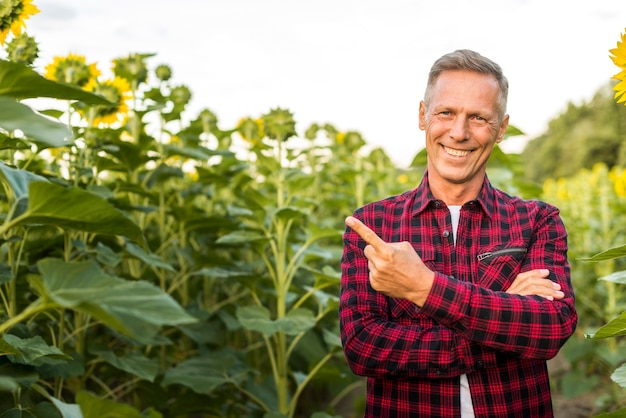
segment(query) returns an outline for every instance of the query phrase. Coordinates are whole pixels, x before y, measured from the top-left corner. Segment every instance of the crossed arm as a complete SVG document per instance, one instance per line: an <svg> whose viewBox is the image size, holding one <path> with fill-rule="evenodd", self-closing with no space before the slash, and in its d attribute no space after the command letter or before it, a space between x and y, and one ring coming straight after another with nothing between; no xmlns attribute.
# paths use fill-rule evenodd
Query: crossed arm
<svg viewBox="0 0 626 418"><path fill-rule="evenodd" d="M377 291L390 297L409 300L419 306L423 305L427 298L433 285L435 273L427 268L409 242L386 243L373 231L356 218L349 216L345 222L351 228L368 244L365 248L364 253L368 260L369 276L371 286ZM523 296L532 295L541 296L550 300L561 299L564 295L559 284L548 279L549 269L538 269L520 273L506 292Z"/></svg>
<svg viewBox="0 0 626 418"><path fill-rule="evenodd" d="M550 273L547 269L535 269L519 274L505 292L497 292L441 275L428 269L410 243L386 243L373 231L355 218L348 217L345 224L366 242L365 258L358 256L359 250L352 238L348 241L342 268L350 279L343 281L340 310L343 344L347 360L355 373L368 376L405 375L437 378L458 375L497 364L502 355L507 356L546 359L554 355L576 326L576 320L571 289L561 289L561 285L547 278ZM383 295L400 300L407 300L421 308L414 309L413 319L407 322L391 320L388 301ZM454 294L455 301L445 300L445 295ZM484 312L489 312L489 317L484 317Z"/></svg>

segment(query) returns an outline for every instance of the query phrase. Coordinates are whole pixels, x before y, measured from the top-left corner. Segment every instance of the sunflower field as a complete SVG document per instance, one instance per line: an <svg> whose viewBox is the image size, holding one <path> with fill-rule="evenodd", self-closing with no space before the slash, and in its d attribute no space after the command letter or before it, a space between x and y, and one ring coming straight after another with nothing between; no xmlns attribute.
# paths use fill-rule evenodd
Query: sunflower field
<svg viewBox="0 0 626 418"><path fill-rule="evenodd" d="M186 417L354 417L362 415L364 382L348 370L340 346L337 313L343 219L364 203L407 190L420 182L424 167L424 153L417 154L410 169L396 168L384 150L370 147L358 131L339 129L326 121L299 129L291 111L280 107L242 118L236 126L222 127L216 113L208 109L188 115L191 88L174 82L170 65L152 65L153 55L134 53L114 59L112 77L104 77L96 64L77 54L56 57L38 73L32 65L38 54L37 42L23 31L26 19L40 11L30 0L10 0L0 5L0 40L6 57L0 63L0 417L92 418L111 417L179 418ZM581 317L579 332L562 350L566 367L554 374L555 391L571 398L586 393L598 393L597 412L623 408L625 342L616 337L626 334L625 248L626 238L619 227L626 218L626 170L599 165L572 178L548 181L542 189L520 181L520 161L496 148L489 171L491 182L512 193L542 198L558 205L569 229L573 276ZM508 136L522 133L511 126Z"/></svg>

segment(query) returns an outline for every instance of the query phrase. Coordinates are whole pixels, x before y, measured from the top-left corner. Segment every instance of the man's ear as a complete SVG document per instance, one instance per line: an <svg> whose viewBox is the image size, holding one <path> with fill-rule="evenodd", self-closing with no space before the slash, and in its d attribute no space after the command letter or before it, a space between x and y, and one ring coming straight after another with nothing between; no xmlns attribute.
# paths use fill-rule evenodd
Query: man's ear
<svg viewBox="0 0 626 418"><path fill-rule="evenodd" d="M426 128L425 116L426 114L426 106L424 102L425 101L420 101L419 110L419 127L421 130L425 130Z"/></svg>
<svg viewBox="0 0 626 418"><path fill-rule="evenodd" d="M496 143L500 143L503 139L505 133L509 123L509 116L507 113L504 117L502 122L500 126L498 136L496 140Z"/></svg>

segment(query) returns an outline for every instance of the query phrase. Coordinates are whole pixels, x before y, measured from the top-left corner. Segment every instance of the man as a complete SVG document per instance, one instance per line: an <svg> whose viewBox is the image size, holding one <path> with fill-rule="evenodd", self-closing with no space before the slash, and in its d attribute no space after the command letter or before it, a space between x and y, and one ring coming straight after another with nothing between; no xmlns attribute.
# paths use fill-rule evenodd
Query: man
<svg viewBox="0 0 626 418"><path fill-rule="evenodd" d="M409 192L366 205L346 219L339 316L345 357L354 373L368 377L366 417L553 417L546 360L552 358L575 330L577 319L567 257L567 235L557 209L549 204L512 197L490 185L486 172L487 162L494 145L502 140L509 120L506 110L508 83L499 65L471 50L459 50L437 59L430 71L425 96L419 107L419 126L425 133L428 166L420 186Z"/></svg>

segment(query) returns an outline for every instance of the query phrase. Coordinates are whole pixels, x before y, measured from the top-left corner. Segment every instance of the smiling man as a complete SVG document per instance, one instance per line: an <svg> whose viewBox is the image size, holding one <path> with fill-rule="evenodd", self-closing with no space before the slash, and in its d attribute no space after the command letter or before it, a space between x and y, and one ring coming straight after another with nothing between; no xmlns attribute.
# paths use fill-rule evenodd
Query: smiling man
<svg viewBox="0 0 626 418"><path fill-rule="evenodd" d="M416 189L363 206L346 219L339 314L344 354L354 373L368 377L365 417L553 417L552 405L546 361L554 356L575 330L577 319L567 257L567 235L557 208L540 201L526 201L493 188L486 175L487 162L495 144L502 140L510 117L506 114L508 82L498 64L471 50L459 50L441 57L431 68L424 99L420 104L419 125L426 135L427 168L421 183Z"/></svg>

